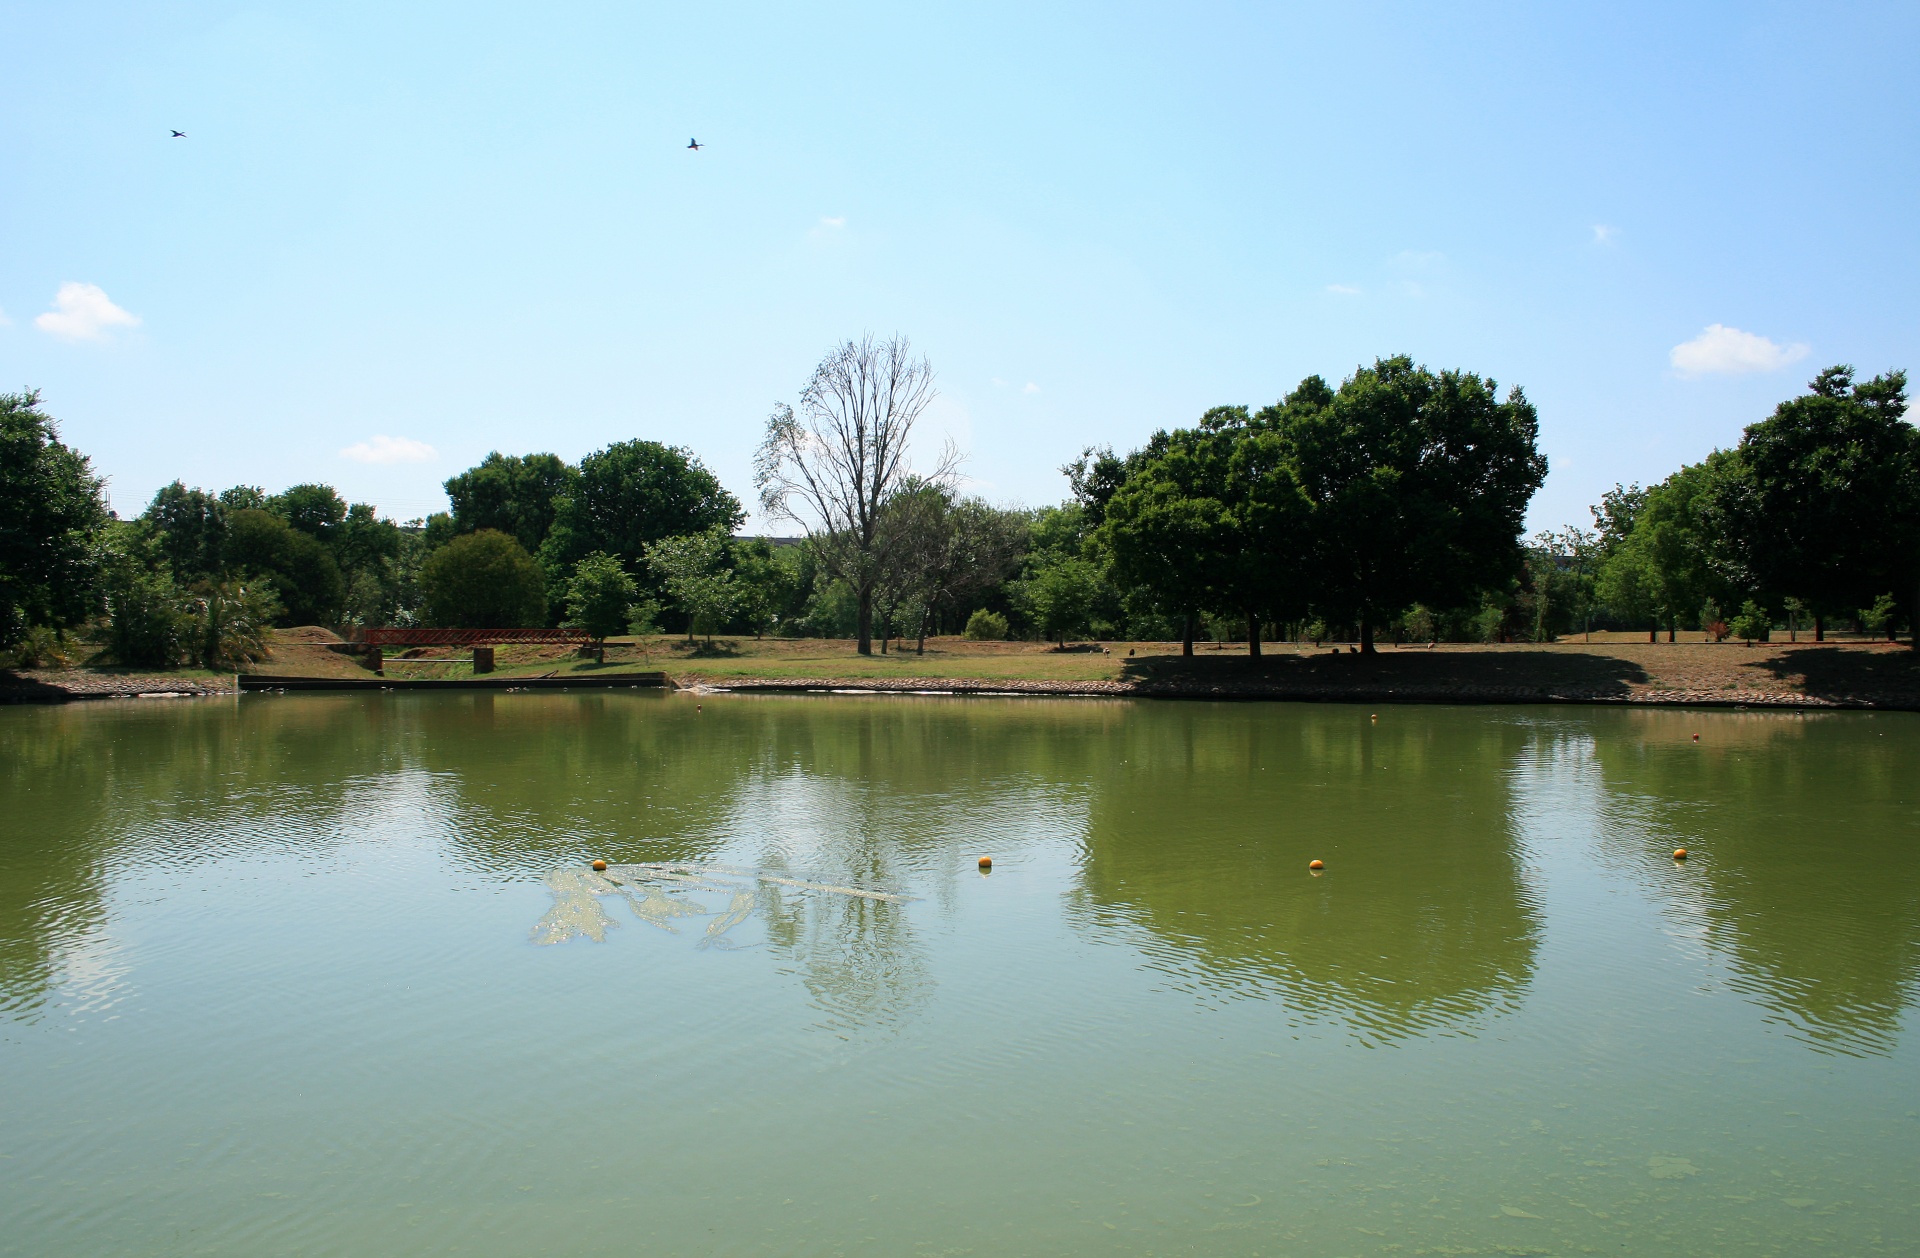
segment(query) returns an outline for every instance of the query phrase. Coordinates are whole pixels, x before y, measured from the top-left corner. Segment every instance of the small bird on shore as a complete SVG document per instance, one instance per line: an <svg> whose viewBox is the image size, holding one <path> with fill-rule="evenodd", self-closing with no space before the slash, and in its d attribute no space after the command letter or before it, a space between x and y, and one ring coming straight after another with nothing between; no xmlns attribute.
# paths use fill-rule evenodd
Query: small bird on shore
<svg viewBox="0 0 1920 1258"><path fill-rule="evenodd" d="M171 130L171 138L186 138L186 133L176 130Z"/></svg>
<svg viewBox="0 0 1920 1258"><path fill-rule="evenodd" d="M697 139L691 138L687 147L687 149L696 151L705 147L698 142Z"/></svg>

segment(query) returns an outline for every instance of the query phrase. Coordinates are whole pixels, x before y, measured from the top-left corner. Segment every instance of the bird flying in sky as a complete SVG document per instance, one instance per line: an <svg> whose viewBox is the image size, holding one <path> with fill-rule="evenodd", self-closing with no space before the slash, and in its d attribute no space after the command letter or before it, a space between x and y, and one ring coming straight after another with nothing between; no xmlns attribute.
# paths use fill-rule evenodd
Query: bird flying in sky
<svg viewBox="0 0 1920 1258"><path fill-rule="evenodd" d="M698 150L705 147L696 141L698 140L690 138L687 148L691 150Z"/></svg>
<svg viewBox="0 0 1920 1258"><path fill-rule="evenodd" d="M186 138L186 133L176 130L171 130L171 138Z"/></svg>

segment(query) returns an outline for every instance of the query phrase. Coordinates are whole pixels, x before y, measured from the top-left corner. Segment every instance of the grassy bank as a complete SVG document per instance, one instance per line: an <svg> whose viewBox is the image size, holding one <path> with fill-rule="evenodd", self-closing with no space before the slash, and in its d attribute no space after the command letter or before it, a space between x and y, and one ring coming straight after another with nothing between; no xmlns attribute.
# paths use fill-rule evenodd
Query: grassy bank
<svg viewBox="0 0 1920 1258"><path fill-rule="evenodd" d="M682 686L757 687L990 688L1089 693L1333 700L1505 702L1574 701L1888 707L1920 710L1920 661L1903 645L1869 641L1756 644L1688 642L1650 644L1636 635L1610 635L1610 641L1496 645L1384 646L1370 658L1345 647L1269 645L1260 659L1249 658L1244 644L1199 644L1193 658L1181 658L1177 642L1106 643L1092 650L1059 651L1046 644L930 639L924 654L911 649L861 656L847 640L723 638L710 645L666 637L610 640L604 664L563 646L505 645L496 648L496 678L588 676L662 670ZM10 684L18 695L115 694L229 687L232 678L197 670L141 674L129 670L80 668L17 674ZM273 676L376 680L359 657L330 649L331 634L304 628L278 633L271 658L247 670ZM473 677L470 650L431 648L386 657L386 678L460 679Z"/></svg>

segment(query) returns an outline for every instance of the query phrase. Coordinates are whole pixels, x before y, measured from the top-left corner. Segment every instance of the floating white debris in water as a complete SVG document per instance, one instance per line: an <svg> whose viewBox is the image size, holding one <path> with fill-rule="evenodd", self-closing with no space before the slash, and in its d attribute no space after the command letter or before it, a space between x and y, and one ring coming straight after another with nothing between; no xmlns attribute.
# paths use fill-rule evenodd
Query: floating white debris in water
<svg viewBox="0 0 1920 1258"><path fill-rule="evenodd" d="M1652 1178L1667 1180L1683 1179L1698 1174L1698 1169L1686 1158L1662 1156L1653 1156L1648 1159L1648 1171Z"/></svg>
<svg viewBox="0 0 1920 1258"><path fill-rule="evenodd" d="M672 919L693 916L714 916L698 946L734 948L729 932L751 917L761 900L754 884L767 883L806 893L899 903L913 899L903 894L790 877L747 867L646 862L611 866L603 873L572 867L555 870L542 879L553 897L553 904L531 931L532 942L543 945L562 943L579 936L603 943L607 930L617 925L600 901L609 895L622 899L639 920L670 933L678 933ZM693 896L723 894L731 898L725 909L708 908Z"/></svg>
<svg viewBox="0 0 1920 1258"><path fill-rule="evenodd" d="M699 947L720 946L733 947L725 938L726 933L749 917L757 904L757 893L751 890L744 890L735 893L726 912L710 924Z"/></svg>

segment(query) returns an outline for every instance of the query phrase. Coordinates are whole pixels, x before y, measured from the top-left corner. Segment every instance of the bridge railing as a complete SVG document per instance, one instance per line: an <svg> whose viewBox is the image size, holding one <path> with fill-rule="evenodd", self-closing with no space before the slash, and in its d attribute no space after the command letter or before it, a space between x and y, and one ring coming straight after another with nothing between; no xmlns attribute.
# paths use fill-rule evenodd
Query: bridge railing
<svg viewBox="0 0 1920 1258"><path fill-rule="evenodd" d="M488 629L405 628L376 627L359 630L353 639L369 647L456 646L470 646L518 643L573 645L584 645L594 640L586 631L571 629L522 628Z"/></svg>

